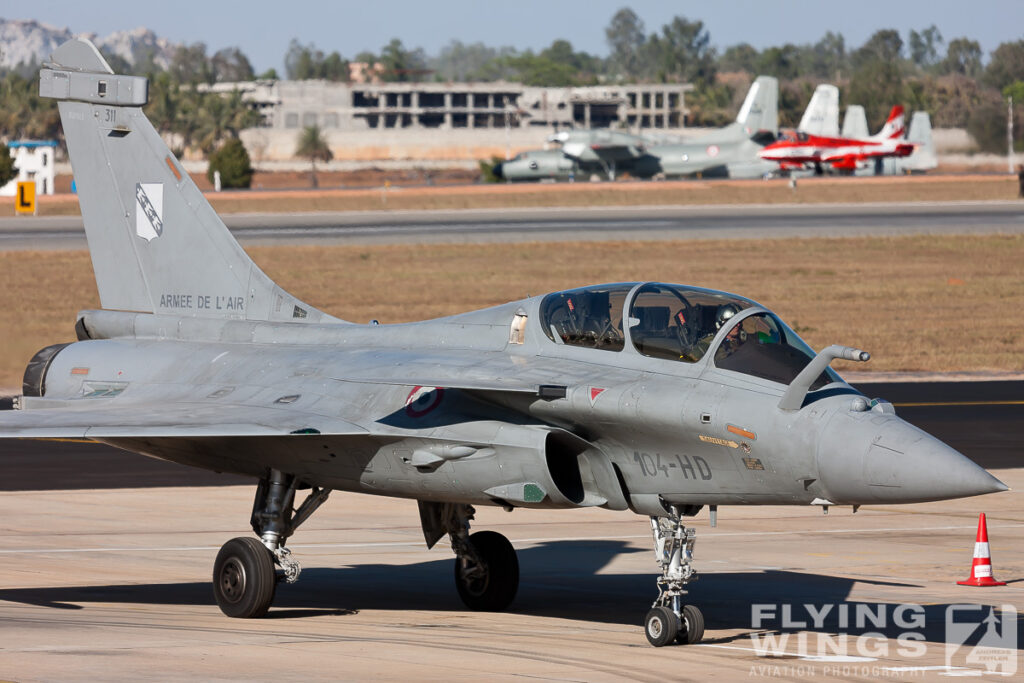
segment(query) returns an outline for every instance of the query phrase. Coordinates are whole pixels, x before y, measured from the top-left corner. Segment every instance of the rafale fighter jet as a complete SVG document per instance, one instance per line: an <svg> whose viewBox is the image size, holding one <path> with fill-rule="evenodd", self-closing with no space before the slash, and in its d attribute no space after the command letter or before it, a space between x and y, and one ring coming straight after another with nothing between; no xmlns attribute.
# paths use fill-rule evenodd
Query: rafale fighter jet
<svg viewBox="0 0 1024 683"><path fill-rule="evenodd" d="M59 47L41 73L40 94L58 100L103 310L82 311L75 326L79 341L39 351L26 368L20 410L0 413L0 437L85 437L156 458L258 478L251 521L255 535L227 541L213 568L213 595L225 615L256 618L268 612L280 581L295 582L301 570L284 543L334 490L416 499L427 546L448 535L455 553L454 576L458 595L473 610L501 610L513 603L520 570L510 541L493 531L469 532L475 505L559 509L597 506L649 516L660 573L657 598L642 622L652 645L697 642L703 633L703 615L686 600L696 533L683 522L708 506L713 516L720 505L852 505L930 501L1006 490L1003 484L955 450L898 418L890 403L861 396L828 367L833 359L867 360L866 352L835 345L816 354L775 314L746 297L689 286L646 282L585 286L428 322L395 325L355 324L322 313L279 288L245 254L142 113L148 86L144 78L115 75L91 43L74 39Z"/></svg>

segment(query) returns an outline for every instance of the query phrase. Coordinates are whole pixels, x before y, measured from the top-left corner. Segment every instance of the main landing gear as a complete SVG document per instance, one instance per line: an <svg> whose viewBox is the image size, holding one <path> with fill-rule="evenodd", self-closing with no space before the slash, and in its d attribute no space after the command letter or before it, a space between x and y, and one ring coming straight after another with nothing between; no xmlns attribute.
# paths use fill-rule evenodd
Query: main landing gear
<svg viewBox="0 0 1024 683"><path fill-rule="evenodd" d="M519 567L515 550L506 537L494 531L480 531L470 535L469 530L475 511L471 505L451 503L433 503L420 501L420 515L428 548L433 546L445 533L449 536L452 548L456 555L454 566L454 577L457 591L464 604L472 610L481 611L501 611L508 607L516 596L519 580Z"/></svg>
<svg viewBox="0 0 1024 683"><path fill-rule="evenodd" d="M233 539L223 545L216 558L213 574L213 588L216 601L223 613L230 617L243 618L258 618L266 614L273 600L278 579L294 584L300 575L301 567L284 545L285 541L328 497L330 490L313 487L306 499L298 509L292 509L298 483L294 476L272 469L266 478L260 480L255 498L251 520L252 527L261 538L242 537ZM275 564L281 568L282 573L277 575Z"/></svg>
<svg viewBox="0 0 1024 683"><path fill-rule="evenodd" d="M682 603L687 592L685 585L696 578L696 572L691 565L693 548L695 543L695 529L684 528L678 509L672 508L672 517L650 517L656 558L662 570L662 576L657 579L659 595L645 617L644 625L646 638L656 648L672 643L691 644L699 642L703 638L704 626L703 615L696 606Z"/></svg>

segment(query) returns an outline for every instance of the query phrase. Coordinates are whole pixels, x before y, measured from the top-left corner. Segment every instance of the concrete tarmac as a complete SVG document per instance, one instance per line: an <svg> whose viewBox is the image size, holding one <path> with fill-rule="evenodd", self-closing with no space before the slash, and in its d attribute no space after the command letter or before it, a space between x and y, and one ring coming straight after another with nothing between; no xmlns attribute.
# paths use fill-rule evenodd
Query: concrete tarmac
<svg viewBox="0 0 1024 683"><path fill-rule="evenodd" d="M834 508L827 517L815 508L722 508L717 528L709 528L706 513L697 516L696 566L701 573L689 595L708 620L703 644L655 649L647 644L640 624L657 591L647 519L598 509L554 512L479 510L473 528L498 530L513 540L521 565L521 586L509 612L473 613L463 609L452 584L453 558L443 542L429 552L424 547L414 502L338 493L299 530L290 546L305 568L298 584L279 584L275 604L265 620L233 620L222 615L212 600L210 573L219 546L231 537L248 535L252 487L235 487L13 492L0 495L5 543L0 552L0 677L15 680L521 680L525 678L586 681L769 680L945 680L948 675L979 675L984 669L966 646L948 656L946 619L952 605L977 639L986 605L1002 606L997 618L1024 609L1024 468L998 472L1014 490L975 499L900 507ZM979 510L986 512L996 577L1010 584L999 588L963 587L954 582L968 578ZM1005 666L1021 667L1020 627ZM1019 619L1011 617L1001 628L1019 627ZM831 610L817 626L812 616Z"/></svg>

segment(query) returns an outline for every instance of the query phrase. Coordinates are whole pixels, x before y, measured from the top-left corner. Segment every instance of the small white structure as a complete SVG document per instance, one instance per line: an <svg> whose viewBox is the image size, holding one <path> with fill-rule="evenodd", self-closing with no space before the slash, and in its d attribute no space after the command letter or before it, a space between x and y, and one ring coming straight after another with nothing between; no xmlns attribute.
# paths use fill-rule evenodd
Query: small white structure
<svg viewBox="0 0 1024 683"><path fill-rule="evenodd" d="M42 141L10 141L7 146L15 163L18 173L15 179L0 188L0 196L15 196L17 183L23 181L35 181L37 195L54 195L55 157L57 142L52 140Z"/></svg>

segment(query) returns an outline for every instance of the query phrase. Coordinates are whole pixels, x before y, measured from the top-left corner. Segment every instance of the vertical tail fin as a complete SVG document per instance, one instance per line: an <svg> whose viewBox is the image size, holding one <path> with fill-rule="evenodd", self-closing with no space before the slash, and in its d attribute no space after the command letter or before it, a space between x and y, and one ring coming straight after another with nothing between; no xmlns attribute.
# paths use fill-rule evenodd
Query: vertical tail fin
<svg viewBox="0 0 1024 683"><path fill-rule="evenodd" d="M751 86L736 119L736 123L740 125L747 136L751 136L761 131L769 131L776 136L778 132L778 81L774 77L766 76L759 76Z"/></svg>
<svg viewBox="0 0 1024 683"><path fill-rule="evenodd" d="M309 322L335 319L292 297L275 283L248 257L167 147L140 108L149 98L145 78L116 75L90 41L74 39L59 46L40 75L40 95L57 99L76 184L102 308L190 316Z"/></svg>
<svg viewBox="0 0 1024 683"><path fill-rule="evenodd" d="M839 90L835 85L821 84L816 88L799 124L797 130L816 136L833 137L839 136Z"/></svg>
<svg viewBox="0 0 1024 683"><path fill-rule="evenodd" d="M904 112L902 105L896 105L891 110L886 122L881 130L872 139L880 140L893 139L903 137L905 129Z"/></svg>
<svg viewBox="0 0 1024 683"><path fill-rule="evenodd" d="M907 141L915 144L915 149L913 153L902 161L903 167L910 171L923 171L936 168L938 164L935 148L932 136L932 131L929 113L922 111L917 111L912 114L910 126L907 135Z"/></svg>
<svg viewBox="0 0 1024 683"><path fill-rule="evenodd" d="M860 105L850 105L847 109L844 119L841 137L846 139L863 140L870 137L864 107Z"/></svg>

